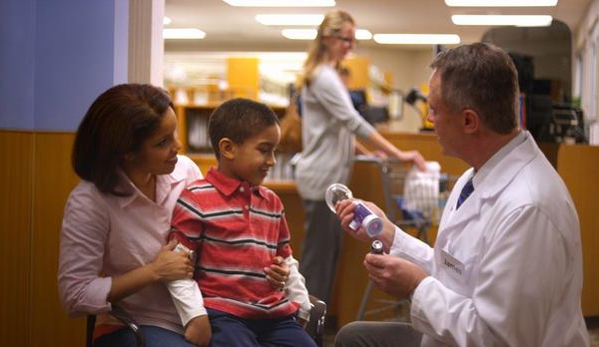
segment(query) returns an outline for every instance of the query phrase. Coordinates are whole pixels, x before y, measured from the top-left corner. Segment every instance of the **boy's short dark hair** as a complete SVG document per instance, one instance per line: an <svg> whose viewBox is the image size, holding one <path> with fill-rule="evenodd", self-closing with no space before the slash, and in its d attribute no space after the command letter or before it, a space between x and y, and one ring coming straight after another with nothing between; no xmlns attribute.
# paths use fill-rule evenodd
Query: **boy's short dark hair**
<svg viewBox="0 0 599 347"><path fill-rule="evenodd" d="M259 133L268 127L279 123L279 119L272 109L265 104L248 99L242 98L236 98L226 101L214 110L210 117L208 127L209 134L212 146L217 159L219 159L220 155L218 146L221 139L228 138L237 144L241 144L249 138Z"/></svg>

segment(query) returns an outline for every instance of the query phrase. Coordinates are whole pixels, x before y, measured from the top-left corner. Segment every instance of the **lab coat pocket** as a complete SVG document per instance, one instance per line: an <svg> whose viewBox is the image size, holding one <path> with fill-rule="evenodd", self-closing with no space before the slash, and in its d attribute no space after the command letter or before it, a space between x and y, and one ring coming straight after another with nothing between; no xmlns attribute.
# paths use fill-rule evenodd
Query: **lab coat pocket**
<svg viewBox="0 0 599 347"><path fill-rule="evenodd" d="M470 255L464 260L457 258L457 256L450 254L447 250L441 249L439 263L439 270L442 274L442 276L448 280L446 282L450 288L463 295L467 295L468 288L470 288L469 283L476 264L477 255L475 254Z"/></svg>

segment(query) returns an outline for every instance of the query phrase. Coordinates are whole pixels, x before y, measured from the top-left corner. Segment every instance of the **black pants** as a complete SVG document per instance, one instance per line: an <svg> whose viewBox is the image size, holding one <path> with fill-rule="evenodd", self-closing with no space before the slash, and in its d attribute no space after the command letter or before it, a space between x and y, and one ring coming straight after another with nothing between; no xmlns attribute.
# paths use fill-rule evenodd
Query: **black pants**
<svg viewBox="0 0 599 347"><path fill-rule="evenodd" d="M303 200L303 204L306 218L305 223L305 239L303 244L299 270L306 279L306 286L309 293L330 304L331 291L336 276L339 256L340 256L343 233L338 217L329 209L325 201Z"/></svg>

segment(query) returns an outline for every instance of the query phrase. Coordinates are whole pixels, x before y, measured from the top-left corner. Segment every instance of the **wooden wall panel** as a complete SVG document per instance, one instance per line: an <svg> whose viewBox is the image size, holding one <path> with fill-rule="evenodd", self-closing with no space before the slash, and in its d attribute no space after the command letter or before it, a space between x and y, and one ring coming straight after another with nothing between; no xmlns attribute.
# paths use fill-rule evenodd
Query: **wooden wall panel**
<svg viewBox="0 0 599 347"><path fill-rule="evenodd" d="M70 162L72 145L75 135L71 133L37 133L35 148L33 229L32 230L31 303L32 307L31 326L31 332L32 346L83 346L85 339L84 319L70 319L60 305L58 297L57 282L57 276L60 230L65 202L70 192L77 183L78 179L72 170Z"/></svg>
<svg viewBox="0 0 599 347"><path fill-rule="evenodd" d="M30 341L30 329L29 318L30 304L29 299L31 254L30 243L30 230L31 226L34 134L27 132L0 131L0 162L2 166L0 170L0 245L0 346L28 346Z"/></svg>
<svg viewBox="0 0 599 347"><path fill-rule="evenodd" d="M597 173L599 169L599 147L595 146L569 145L561 145L558 152L558 172L565 182L573 199L580 219L584 277L582 299L582 307L584 316L599 316L599 216L597 202L599 195L599 186Z"/></svg>

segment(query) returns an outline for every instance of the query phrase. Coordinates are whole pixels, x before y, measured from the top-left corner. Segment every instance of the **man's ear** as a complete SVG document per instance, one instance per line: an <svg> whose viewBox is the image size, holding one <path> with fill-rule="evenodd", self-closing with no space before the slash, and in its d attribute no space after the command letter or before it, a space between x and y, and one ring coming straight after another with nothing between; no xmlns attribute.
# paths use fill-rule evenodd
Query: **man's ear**
<svg viewBox="0 0 599 347"><path fill-rule="evenodd" d="M479 129L481 125L480 118L477 112L471 109L464 109L462 112L462 118L464 131L469 134L471 134L479 130Z"/></svg>
<svg viewBox="0 0 599 347"><path fill-rule="evenodd" d="M227 159L231 160L235 158L237 146L235 144L231 139L227 138L223 138L218 142L220 156Z"/></svg>

